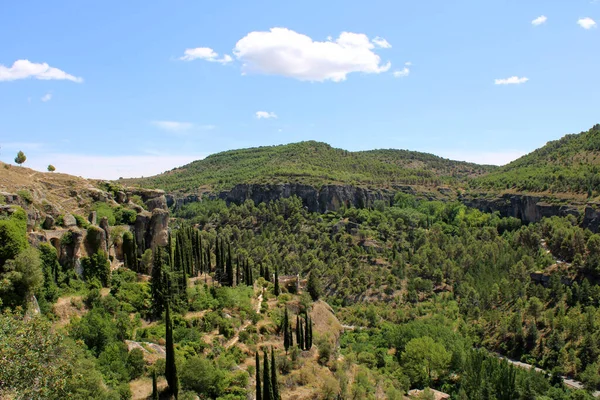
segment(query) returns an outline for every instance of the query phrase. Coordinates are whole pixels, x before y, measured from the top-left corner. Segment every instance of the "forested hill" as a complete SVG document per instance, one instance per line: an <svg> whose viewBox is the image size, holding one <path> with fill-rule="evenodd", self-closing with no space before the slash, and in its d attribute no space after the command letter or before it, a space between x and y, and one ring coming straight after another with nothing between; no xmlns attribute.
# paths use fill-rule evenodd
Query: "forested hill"
<svg viewBox="0 0 600 400"><path fill-rule="evenodd" d="M429 186L461 182L470 177L476 177L495 169L496 167L449 160L430 154L404 150L377 150L354 152L334 148L323 142L307 141L292 144L235 150L219 153L153 177L124 180L124 183L164 189L168 191L196 189L202 187L214 190L225 190L241 183L291 183L295 182L312 185L333 184L341 183L360 186L365 185L383 187L398 184L420 185Z"/></svg>
<svg viewBox="0 0 600 400"><path fill-rule="evenodd" d="M544 146L496 170L485 176L479 177L471 181L471 187L478 189L493 190L513 189L519 191L582 194L586 194L590 197L600 195L600 124L597 124L588 131L577 134L569 134L558 140L549 142Z"/></svg>

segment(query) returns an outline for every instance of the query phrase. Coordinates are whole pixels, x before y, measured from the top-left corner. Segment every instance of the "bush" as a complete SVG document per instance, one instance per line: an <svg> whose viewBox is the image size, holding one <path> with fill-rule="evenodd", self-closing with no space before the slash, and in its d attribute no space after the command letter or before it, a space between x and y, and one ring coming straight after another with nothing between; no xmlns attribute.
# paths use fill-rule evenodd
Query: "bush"
<svg viewBox="0 0 600 400"><path fill-rule="evenodd" d="M99 279L103 286L108 286L110 279L111 270L110 269L110 264L105 253L103 251L99 251L90 257L85 257L81 258L81 263L83 271L83 278L87 281L95 278Z"/></svg>
<svg viewBox="0 0 600 400"><path fill-rule="evenodd" d="M26 190L18 190L17 193L21 199L22 199L28 204L32 204L34 199L33 198L32 193Z"/></svg>
<svg viewBox="0 0 600 400"><path fill-rule="evenodd" d="M131 225L135 223L137 215L137 211L119 207L114 213L115 220L115 224L120 225Z"/></svg>
<svg viewBox="0 0 600 400"><path fill-rule="evenodd" d="M180 374L180 379L183 389L187 389L192 390L199 394L208 396L211 398L217 398L222 394L227 386L225 372L218 368L209 360L203 357L196 356L188 359L184 364Z"/></svg>
<svg viewBox="0 0 600 400"><path fill-rule="evenodd" d="M13 216L10 220L0 220L0 266L3 265L6 260L15 258L14 257L27 247L26 227L16 221Z"/></svg>
<svg viewBox="0 0 600 400"><path fill-rule="evenodd" d="M90 223L83 217L79 215L75 214L73 214L74 219L75 218L77 226L84 229L88 229L88 228L90 225Z"/></svg>
<svg viewBox="0 0 600 400"><path fill-rule="evenodd" d="M114 210L107 204L103 202L97 202L92 205L92 210L96 211L98 220L102 219L103 217L107 217L109 225L114 226L116 223L116 219L114 214Z"/></svg>

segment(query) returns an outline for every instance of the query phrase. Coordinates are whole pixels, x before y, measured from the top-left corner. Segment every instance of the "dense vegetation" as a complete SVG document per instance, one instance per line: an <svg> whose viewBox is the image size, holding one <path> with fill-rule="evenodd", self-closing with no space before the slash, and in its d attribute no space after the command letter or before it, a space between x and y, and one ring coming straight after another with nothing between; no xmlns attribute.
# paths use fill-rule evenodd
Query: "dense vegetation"
<svg viewBox="0 0 600 400"><path fill-rule="evenodd" d="M472 180L471 187L478 189L495 190L512 189L536 192L559 192L588 194L589 197L600 195L600 124L597 124L588 131L577 134L566 135L559 140L549 142L545 146L498 169L485 176Z"/></svg>
<svg viewBox="0 0 600 400"><path fill-rule="evenodd" d="M264 399L284 398L302 387L322 398L402 399L408 389L432 387L448 393L455 399L587 399L600 382L600 235L581 229L573 217L548 219L524 227L519 220L481 212L456 203L420 201L409 195L397 194L393 206L379 201L370 209L347 208L325 214L309 213L298 198L283 199L267 204L226 205L222 200L193 203L174 210L169 245L140 254L128 232L121 232L126 265L111 272L106 255L101 250L82 259L83 275L79 278L69 266L60 266L51 245L32 248L25 239L25 216L21 209L0 221L3 313L0 320L0 350L11 355L10 362L0 361L0 391L21 398L131 398L130 382L153 382L157 393L179 392L179 398L243 399L258 391ZM67 295L78 314L53 329L49 322L59 318L51 304ZM328 318L313 314L322 299L330 303L347 330L338 338ZM520 369L496 357L497 353L543 368L547 374ZM32 294L42 300L41 316L24 318L23 313ZM562 375L581 380L589 391L571 391L562 386ZM164 346L166 357L148 355L149 346ZM59 358L66 366L47 366L48 360ZM35 270L19 274L26 267Z"/></svg>
<svg viewBox="0 0 600 400"><path fill-rule="evenodd" d="M494 167L449 160L429 154L402 150L380 150L352 152L334 148L324 143L308 141L286 145L233 150L208 156L207 158L153 177L123 181L147 187L160 188L171 191L195 190L199 188L210 188L215 190L228 189L239 183L285 183L296 182L317 185L341 183L345 184L387 186L397 184L430 185L450 184L491 171Z"/></svg>

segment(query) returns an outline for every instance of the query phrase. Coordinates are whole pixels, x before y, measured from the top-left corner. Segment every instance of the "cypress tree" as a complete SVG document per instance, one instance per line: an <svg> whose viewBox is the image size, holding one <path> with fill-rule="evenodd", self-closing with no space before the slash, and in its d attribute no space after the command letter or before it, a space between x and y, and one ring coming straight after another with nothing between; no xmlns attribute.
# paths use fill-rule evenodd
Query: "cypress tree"
<svg viewBox="0 0 600 400"><path fill-rule="evenodd" d="M178 397L179 385L176 368L173 338L173 328L171 319L169 302L167 300L166 307L166 354L165 375L168 385L170 393L174 395L177 400Z"/></svg>
<svg viewBox="0 0 600 400"><path fill-rule="evenodd" d="M159 400L159 396L158 392L157 383L156 370L153 370L152 377L152 400Z"/></svg>
<svg viewBox="0 0 600 400"><path fill-rule="evenodd" d="M270 275L270 271L268 266L266 266L265 269L265 274L264 279L269 282L271 281Z"/></svg>
<svg viewBox="0 0 600 400"><path fill-rule="evenodd" d="M219 239L217 236L215 243L215 259L216 263L215 268L215 277L217 281L221 282L221 269L220 260L221 262L220 253Z"/></svg>
<svg viewBox="0 0 600 400"><path fill-rule="evenodd" d="M305 333L304 338L305 342L304 347L305 350L310 350L309 344L310 336L309 321L309 317L307 313L304 321L305 323L305 327L304 331Z"/></svg>
<svg viewBox="0 0 600 400"><path fill-rule="evenodd" d="M288 327L289 347L293 347L294 345L293 334L293 330L291 325L290 323Z"/></svg>
<svg viewBox="0 0 600 400"><path fill-rule="evenodd" d="M271 384L273 396L273 400L278 400L280 399L279 395L277 379L276 366L275 360L274 351L273 347L271 347Z"/></svg>
<svg viewBox="0 0 600 400"><path fill-rule="evenodd" d="M169 261L169 265L172 269L174 263L173 263L172 244L172 236L170 232L168 234L168 244L167 248Z"/></svg>
<svg viewBox="0 0 600 400"><path fill-rule="evenodd" d="M287 307L285 307L283 323L283 327L282 328L284 335L284 346L286 353L286 355L288 351L290 346L289 329L288 312Z"/></svg>
<svg viewBox="0 0 600 400"><path fill-rule="evenodd" d="M261 382L260 373L260 359L258 349L255 354L256 372L256 400L262 400Z"/></svg>
<svg viewBox="0 0 600 400"><path fill-rule="evenodd" d="M263 393L262 400L273 400L273 394L271 386L271 376L270 378L271 372L269 366L269 361L267 351L263 350L264 354L263 367Z"/></svg>
<svg viewBox="0 0 600 400"><path fill-rule="evenodd" d="M300 330L301 326L298 314L297 316L296 327L296 342L299 348L301 348L302 341L301 338Z"/></svg>
<svg viewBox="0 0 600 400"><path fill-rule="evenodd" d="M312 319L309 318L311 317L308 317L309 321L308 326L309 330L309 334L308 349L309 350L312 348L313 344L313 328Z"/></svg>
<svg viewBox="0 0 600 400"><path fill-rule="evenodd" d="M153 313L155 317L159 317L162 313L164 308L165 287L164 286L165 280L163 268L161 247L157 246L154 252L153 259L153 263L151 279L150 283Z"/></svg>
<svg viewBox="0 0 600 400"><path fill-rule="evenodd" d="M234 274L231 255L231 247L229 243L228 244L228 251L226 264L227 280L226 284L229 286L234 286Z"/></svg>
<svg viewBox="0 0 600 400"><path fill-rule="evenodd" d="M261 262L259 265L259 271L260 277L265 277L265 271Z"/></svg>
<svg viewBox="0 0 600 400"><path fill-rule="evenodd" d="M304 328L302 323L302 319L300 319L300 335L299 346L301 350L305 350L305 335Z"/></svg>
<svg viewBox="0 0 600 400"><path fill-rule="evenodd" d="M275 273L274 292L275 296L279 296L280 292L279 282L278 275L278 267L275 268Z"/></svg>

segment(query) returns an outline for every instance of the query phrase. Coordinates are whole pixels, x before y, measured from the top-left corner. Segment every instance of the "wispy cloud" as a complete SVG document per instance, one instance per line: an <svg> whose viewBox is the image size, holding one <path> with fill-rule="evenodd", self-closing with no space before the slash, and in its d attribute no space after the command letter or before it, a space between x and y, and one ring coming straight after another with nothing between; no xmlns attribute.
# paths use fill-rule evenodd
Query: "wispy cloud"
<svg viewBox="0 0 600 400"><path fill-rule="evenodd" d="M47 102L51 100L52 98L52 94L50 93L48 93L43 96L42 96L40 100L43 102Z"/></svg>
<svg viewBox="0 0 600 400"><path fill-rule="evenodd" d="M408 67L404 67L402 70L398 70L393 72L393 76L396 78L406 77L410 74L410 70Z"/></svg>
<svg viewBox="0 0 600 400"><path fill-rule="evenodd" d="M384 48L391 48L392 46L386 39L379 37L375 37L372 41L377 47Z"/></svg>
<svg viewBox="0 0 600 400"><path fill-rule="evenodd" d="M531 22L533 26L538 26L545 23L547 21L547 17L543 15L539 17L538 17Z"/></svg>
<svg viewBox="0 0 600 400"><path fill-rule="evenodd" d="M186 131L192 128L193 124L188 122L172 121L161 120L159 121L152 121L151 123L155 126L163 130L171 132L181 132Z"/></svg>
<svg viewBox="0 0 600 400"><path fill-rule="evenodd" d="M46 63L33 63L26 59L22 59L14 62L12 66L8 67L0 64L0 81L12 81L22 79L32 78L40 80L67 80L79 83L83 82L83 78L69 74L57 68L51 67Z"/></svg>
<svg viewBox="0 0 600 400"><path fill-rule="evenodd" d="M505 79L495 79L495 84L498 85L522 84L530 80L528 79L530 78L524 77L513 76Z"/></svg>
<svg viewBox="0 0 600 400"><path fill-rule="evenodd" d="M215 62L225 64L232 62L233 60L231 56L226 54L221 58L219 58L219 54L212 49L207 47L200 47L196 48L185 49L184 56L180 57L180 60L187 61L192 61L198 59L200 59L211 62Z"/></svg>
<svg viewBox="0 0 600 400"><path fill-rule="evenodd" d="M272 119L270 118L276 119L277 117L277 115L273 112L261 111L257 111L256 114L255 113L257 119Z"/></svg>
<svg viewBox="0 0 600 400"><path fill-rule="evenodd" d="M596 23L592 18L586 17L578 20L577 23L579 25L583 28L587 30L594 28L597 24Z"/></svg>

